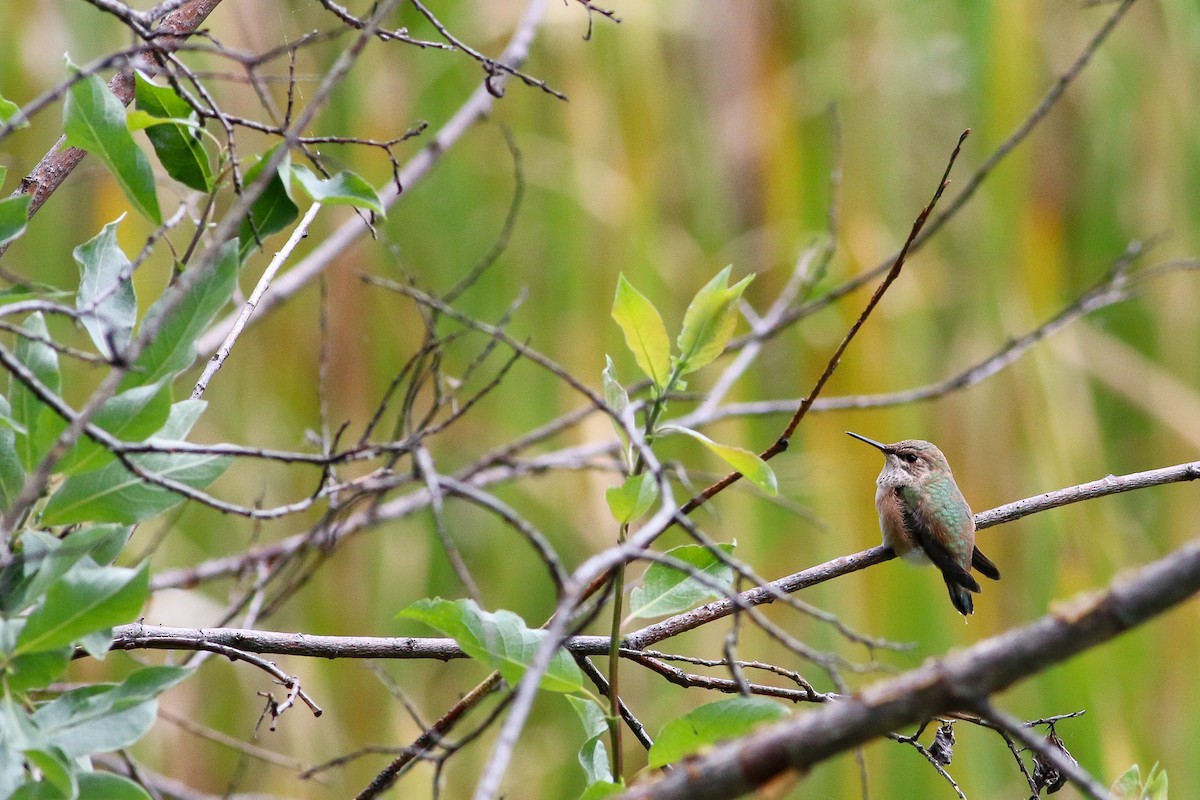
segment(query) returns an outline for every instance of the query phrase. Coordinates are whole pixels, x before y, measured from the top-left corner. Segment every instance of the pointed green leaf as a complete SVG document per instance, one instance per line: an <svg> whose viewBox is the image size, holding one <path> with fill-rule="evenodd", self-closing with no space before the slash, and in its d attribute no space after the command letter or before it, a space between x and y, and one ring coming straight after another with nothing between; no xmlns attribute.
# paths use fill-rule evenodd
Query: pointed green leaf
<svg viewBox="0 0 1200 800"><path fill-rule="evenodd" d="M1139 764L1134 764L1118 778L1111 788L1114 800L1168 800L1168 786L1167 773L1156 764L1151 767L1144 778L1141 774Z"/></svg>
<svg viewBox="0 0 1200 800"><path fill-rule="evenodd" d="M28 209L32 199L32 195L21 195L0 200L0 247L19 237L26 228L28 220Z"/></svg>
<svg viewBox="0 0 1200 800"><path fill-rule="evenodd" d="M6 694L0 700L0 739L6 746L0 748L0 754L13 750L20 751L46 747L49 743L30 714L19 704L12 694Z"/></svg>
<svg viewBox="0 0 1200 800"><path fill-rule="evenodd" d="M1148 800L1168 800L1168 780L1166 771L1157 769L1157 764L1147 781L1146 794Z"/></svg>
<svg viewBox="0 0 1200 800"><path fill-rule="evenodd" d="M128 535L130 528L113 526L93 526L75 531L62 540L48 533L31 529L22 533L20 558L8 563L0 574L0 612L12 614L22 611L34 603L63 575L85 557L92 556L92 561L99 564L108 563L103 560L111 554L109 561L115 558Z"/></svg>
<svg viewBox="0 0 1200 800"><path fill-rule="evenodd" d="M15 117L20 113L20 107L15 103L0 95L0 124L7 125ZM22 120L17 126L17 128L24 128L29 126L28 120Z"/></svg>
<svg viewBox="0 0 1200 800"><path fill-rule="evenodd" d="M166 422L172 406L170 384L165 380L158 384L134 387L114 396L103 404L92 420L93 424L110 433L118 439L129 442L140 442L152 435ZM115 456L107 449L87 436L81 438L57 466L57 470L65 474L74 474L96 469L115 460Z"/></svg>
<svg viewBox="0 0 1200 800"><path fill-rule="evenodd" d="M153 724L156 716L158 694L189 675L191 670L175 667L149 667L132 674L125 682L114 686L90 685L69 691L38 708L32 719L52 743L73 758L114 750L131 745L143 736Z"/></svg>
<svg viewBox="0 0 1200 800"><path fill-rule="evenodd" d="M450 601L438 598L417 601L399 613L398 617L417 620L452 637L469 656L500 672L512 686L519 682L547 632L528 628L519 616L509 611L501 610L493 613L483 611L471 600ZM557 692L577 692L583 689L582 675L577 664L567 652L561 650L554 655L546 674L541 678L540 688Z"/></svg>
<svg viewBox="0 0 1200 800"><path fill-rule="evenodd" d="M283 229L298 217L299 209L291 198L288 177L291 172L290 152L284 158L263 191L251 206L249 218L243 222L239 235L241 255L243 259L267 237ZM275 149L271 148L252 166L247 170L243 178L243 185L250 185L258 179Z"/></svg>
<svg viewBox="0 0 1200 800"><path fill-rule="evenodd" d="M135 93L137 108L151 118L146 126L146 133L163 167L171 177L190 188L203 192L211 192L214 182L209 157L203 146L193 110L170 86L157 86L139 71L135 76Z"/></svg>
<svg viewBox="0 0 1200 800"><path fill-rule="evenodd" d="M80 798L104 798L104 800L152 800L150 795L139 785L123 776L112 773L111 772L86 772L78 774L79 794Z"/></svg>
<svg viewBox="0 0 1200 800"><path fill-rule="evenodd" d="M619 278L611 316L622 329L626 343L633 354L638 365L657 387L663 387L669 375L670 367L670 341L661 316L650 300L643 295L621 274Z"/></svg>
<svg viewBox="0 0 1200 800"><path fill-rule="evenodd" d="M775 496L778 492L777 479L771 467L757 455L745 449L733 446L719 444L708 437L694 430L678 426L668 425L661 428L659 433L683 433L699 441L768 495Z"/></svg>
<svg viewBox="0 0 1200 800"><path fill-rule="evenodd" d="M328 205L347 205L369 210L381 217L385 216L385 209L379 195L369 183L353 172L346 170L341 171L326 179L322 179L306 166L297 164L292 166L292 173L313 201Z"/></svg>
<svg viewBox="0 0 1200 800"><path fill-rule="evenodd" d="M1138 764L1133 764L1115 781L1111 788L1111 792L1120 800L1140 800L1141 784L1140 768Z"/></svg>
<svg viewBox="0 0 1200 800"><path fill-rule="evenodd" d="M73 255L80 268L81 277L75 305L81 313L81 320L101 355L110 359L124 352L129 346L137 313L137 302L132 282L132 264L118 245L116 232L120 219L106 225L99 234L73 251Z"/></svg>
<svg viewBox="0 0 1200 800"><path fill-rule="evenodd" d="M26 471L34 470L46 452L55 435L65 427L65 422L29 390L14 374L10 380L10 397L12 405L12 418L26 433L17 435L15 445L22 464ZM15 350L16 358L29 369L47 389L57 394L61 389L57 352L44 341L49 341L49 333L43 315L39 312L29 316L20 329L30 335L19 337ZM40 426L45 427L52 436L38 436Z"/></svg>
<svg viewBox="0 0 1200 800"><path fill-rule="evenodd" d="M17 452L15 424L11 416L11 408L6 397L0 396L0 512L8 511L23 487L25 478L20 456Z"/></svg>
<svg viewBox="0 0 1200 800"><path fill-rule="evenodd" d="M620 414L629 406L629 398L625 389L616 378L614 365L610 356L606 355L606 366L602 373L605 402L613 411Z"/></svg>
<svg viewBox="0 0 1200 800"><path fill-rule="evenodd" d="M788 710L778 702L762 697L735 697L706 704L664 725L649 752L649 766L653 768L673 763L716 743L746 735L761 724L788 717Z"/></svg>
<svg viewBox="0 0 1200 800"><path fill-rule="evenodd" d="M17 639L17 654L56 649L72 643L87 634L127 622L135 616L148 596L148 569L146 565L137 570L124 568L88 566L80 563L49 587L44 603L30 614Z"/></svg>
<svg viewBox="0 0 1200 800"><path fill-rule="evenodd" d="M621 486L611 487L606 490L606 500L615 519L620 523L625 524L637 519L647 512L658 497L658 485L651 473L642 474L628 477Z"/></svg>
<svg viewBox="0 0 1200 800"><path fill-rule="evenodd" d="M697 293L686 311L682 329L677 342L680 353L681 374L690 373L708 364L721 355L733 333L738 315L737 303L753 276L748 276L732 287L726 287L732 267L728 265Z"/></svg>
<svg viewBox="0 0 1200 800"><path fill-rule="evenodd" d="M71 647L54 649L14 656L6 660L2 670L3 677L2 686L10 692L18 693L45 688L52 682L62 677L65 673L73 652Z"/></svg>
<svg viewBox="0 0 1200 800"><path fill-rule="evenodd" d="M69 477L47 503L41 522L47 525L62 525L90 522L136 523L152 518L186 499L176 491L145 481L116 461L99 469ZM131 460L148 473L176 481L196 490L205 488L225 471L232 462L230 457L204 454L163 452L132 456ZM172 442L152 439L153 443L169 450Z"/></svg>
<svg viewBox="0 0 1200 800"><path fill-rule="evenodd" d="M79 529L67 540L71 547L87 547L89 556L98 564L102 566L112 564L126 545L133 532L133 525L100 524Z"/></svg>
<svg viewBox="0 0 1200 800"><path fill-rule="evenodd" d="M732 591L734 575L732 567L723 562L708 548L698 544L687 544L670 549L665 554L688 565L709 579L707 583L700 582L689 572L661 562L654 562L648 567L641 586L634 588L631 594L629 616L633 618L664 616L680 613L709 600L726 596L712 587L712 583ZM734 545L723 543L716 546L727 555L733 553Z"/></svg>
<svg viewBox="0 0 1200 800"><path fill-rule="evenodd" d="M149 160L136 143L126 124L125 108L97 75L86 75L75 82L68 91L64 107L64 131L69 145L85 150L99 158L105 163L132 204L139 212L156 224L163 223Z"/></svg>
<svg viewBox="0 0 1200 800"><path fill-rule="evenodd" d="M168 440L174 439L179 440L185 440L192 428L207 406L207 401L189 398L172 405L166 422L156 434L156 438Z"/></svg>
<svg viewBox="0 0 1200 800"><path fill-rule="evenodd" d="M599 782L612 783L613 779L605 739L608 735L609 727L605 711L591 699L567 695L566 699L580 720L587 738L579 753L579 760L589 785Z"/></svg>
<svg viewBox="0 0 1200 800"><path fill-rule="evenodd" d="M606 798L615 797L625 792L626 788L623 784L619 784L606 781L598 781L587 786L585 790L580 796L579 800L606 800Z"/></svg>
<svg viewBox="0 0 1200 800"><path fill-rule="evenodd" d="M132 370L121 383L121 390L158 382L190 366L195 359L195 341L230 299L236 287L240 264L236 241L231 241L223 245L215 264L192 286L185 297L171 308L156 337L142 350ZM156 324L176 294L172 287L150 308L142 325Z"/></svg>
<svg viewBox="0 0 1200 800"><path fill-rule="evenodd" d="M79 789L75 773L65 754L56 749L33 749L25 752L26 759L42 773L41 788L56 790L58 794L39 792L41 796L62 798L62 800L74 800L78 795Z"/></svg>

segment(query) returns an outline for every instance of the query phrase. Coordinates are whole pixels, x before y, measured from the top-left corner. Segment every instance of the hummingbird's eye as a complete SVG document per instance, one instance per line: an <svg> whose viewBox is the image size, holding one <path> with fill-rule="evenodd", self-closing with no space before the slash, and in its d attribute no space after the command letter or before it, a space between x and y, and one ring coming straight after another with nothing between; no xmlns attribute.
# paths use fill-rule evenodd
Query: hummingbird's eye
<svg viewBox="0 0 1200 800"><path fill-rule="evenodd" d="M900 457L907 463L912 464L917 461L917 455L910 452L906 452L902 453Z"/></svg>

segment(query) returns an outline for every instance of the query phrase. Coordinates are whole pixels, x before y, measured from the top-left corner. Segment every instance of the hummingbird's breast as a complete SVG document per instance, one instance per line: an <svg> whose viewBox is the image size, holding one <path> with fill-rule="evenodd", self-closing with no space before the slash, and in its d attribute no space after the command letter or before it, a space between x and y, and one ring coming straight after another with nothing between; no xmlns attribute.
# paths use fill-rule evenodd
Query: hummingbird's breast
<svg viewBox="0 0 1200 800"><path fill-rule="evenodd" d="M885 480L885 476L881 475L877 485L875 500L884 545L889 547L900 557L913 564L926 565L931 562L913 534L907 527L905 522L904 503L898 490L903 484L890 480Z"/></svg>

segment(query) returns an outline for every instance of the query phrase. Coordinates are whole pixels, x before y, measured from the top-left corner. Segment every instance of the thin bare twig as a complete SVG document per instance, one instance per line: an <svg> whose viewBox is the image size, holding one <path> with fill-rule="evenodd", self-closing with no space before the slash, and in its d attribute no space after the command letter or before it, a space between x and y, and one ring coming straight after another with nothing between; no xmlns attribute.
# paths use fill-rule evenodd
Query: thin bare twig
<svg viewBox="0 0 1200 800"><path fill-rule="evenodd" d="M192 399L198 399L202 397L212 377L220 369L270 285L277 272L302 239L306 237L310 226L322 204L313 202L294 229L283 247L277 251L235 319L232 327L219 348L212 356L206 365L191 394Z"/></svg>

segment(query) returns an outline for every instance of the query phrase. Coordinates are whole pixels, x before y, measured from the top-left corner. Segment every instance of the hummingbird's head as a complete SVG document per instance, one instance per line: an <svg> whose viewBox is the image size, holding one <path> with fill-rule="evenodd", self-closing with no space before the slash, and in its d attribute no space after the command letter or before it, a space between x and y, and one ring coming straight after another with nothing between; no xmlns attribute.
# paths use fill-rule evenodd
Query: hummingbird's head
<svg viewBox="0 0 1200 800"><path fill-rule="evenodd" d="M847 434L880 450L885 455L885 466L880 478L881 482L900 484L922 479L931 474L950 474L950 468L942 452L932 443L922 440L905 440L891 444L884 444L848 431Z"/></svg>

